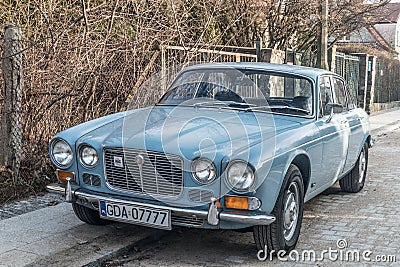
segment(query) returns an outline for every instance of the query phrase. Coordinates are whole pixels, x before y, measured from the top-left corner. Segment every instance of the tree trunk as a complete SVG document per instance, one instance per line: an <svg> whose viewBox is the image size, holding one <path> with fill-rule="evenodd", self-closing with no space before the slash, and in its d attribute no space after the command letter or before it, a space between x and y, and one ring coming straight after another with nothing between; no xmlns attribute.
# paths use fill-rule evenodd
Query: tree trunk
<svg viewBox="0 0 400 267"><path fill-rule="evenodd" d="M1 145L2 151L0 154L0 164L9 168L13 171L13 180L15 184L18 180L21 158L22 129L21 122L21 115L22 111L21 107L22 89L22 43L20 30L15 24L9 23L4 26L5 31L4 36L4 42L2 60L2 67L4 83L4 104L2 113L1 136Z"/></svg>

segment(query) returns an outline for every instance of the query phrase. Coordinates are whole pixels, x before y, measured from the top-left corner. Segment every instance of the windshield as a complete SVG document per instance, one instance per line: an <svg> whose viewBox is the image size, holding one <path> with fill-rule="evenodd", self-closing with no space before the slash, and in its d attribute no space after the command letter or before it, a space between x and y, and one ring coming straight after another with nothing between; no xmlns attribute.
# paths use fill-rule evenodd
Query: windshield
<svg viewBox="0 0 400 267"><path fill-rule="evenodd" d="M169 89L159 102L158 105L187 105L213 107L222 107L242 109L249 111L263 111L297 115L313 115L313 93L311 81L305 78L293 75L253 70L223 69L201 69L199 70L192 70L181 73L169 87Z"/></svg>

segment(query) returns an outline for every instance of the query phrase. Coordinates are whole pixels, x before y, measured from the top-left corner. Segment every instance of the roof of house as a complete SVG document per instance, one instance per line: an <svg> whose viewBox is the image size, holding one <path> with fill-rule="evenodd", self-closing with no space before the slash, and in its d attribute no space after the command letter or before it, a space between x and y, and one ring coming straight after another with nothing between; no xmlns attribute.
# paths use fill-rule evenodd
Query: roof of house
<svg viewBox="0 0 400 267"><path fill-rule="evenodd" d="M381 35L375 27L371 26L370 25L367 29L372 36L376 39L376 44L385 50L392 53L393 49L386 39Z"/></svg>
<svg viewBox="0 0 400 267"><path fill-rule="evenodd" d="M387 23L396 23L400 18L400 3L388 3L388 4L378 9L377 10L376 14L378 14L376 23L380 24Z"/></svg>

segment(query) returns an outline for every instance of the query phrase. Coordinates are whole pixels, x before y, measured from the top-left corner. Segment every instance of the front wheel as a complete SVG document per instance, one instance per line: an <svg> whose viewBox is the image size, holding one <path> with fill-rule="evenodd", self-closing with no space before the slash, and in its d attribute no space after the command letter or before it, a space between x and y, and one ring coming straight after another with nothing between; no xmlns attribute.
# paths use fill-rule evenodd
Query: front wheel
<svg viewBox="0 0 400 267"><path fill-rule="evenodd" d="M291 164L285 176L281 190L272 213L275 215L276 219L272 224L268 225L254 226L253 231L254 239L258 250L263 250L265 253L273 251L275 253L282 250L288 252L294 249L298 241L303 215L304 193L304 186L301 173L297 166Z"/></svg>
<svg viewBox="0 0 400 267"><path fill-rule="evenodd" d="M101 219L98 211L88 208L82 205L76 204L78 203L73 203L72 205L75 215L82 221L89 224L94 225L105 225L110 223L110 221L102 219Z"/></svg>
<svg viewBox="0 0 400 267"><path fill-rule="evenodd" d="M340 186L343 191L352 193L356 193L360 191L361 191L364 186L366 177L368 161L368 145L369 144L365 143L361 151L358 159L355 166L354 167L346 176L339 181Z"/></svg>

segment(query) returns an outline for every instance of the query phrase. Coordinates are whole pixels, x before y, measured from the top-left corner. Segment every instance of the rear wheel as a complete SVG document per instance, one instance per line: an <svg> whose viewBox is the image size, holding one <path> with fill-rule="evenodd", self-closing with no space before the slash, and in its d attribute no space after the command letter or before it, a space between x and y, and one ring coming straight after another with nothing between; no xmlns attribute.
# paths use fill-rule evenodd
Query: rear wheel
<svg viewBox="0 0 400 267"><path fill-rule="evenodd" d="M98 211L94 210L78 204L77 203L73 203L72 205L75 215L82 221L89 224L94 225L105 225L110 223L110 221L102 219L101 219Z"/></svg>
<svg viewBox="0 0 400 267"><path fill-rule="evenodd" d="M288 252L294 249L297 243L299 237L303 214L304 194L304 186L301 173L297 166L291 165L286 173L283 185L272 213L275 215L276 219L272 224L268 225L254 226L253 231L254 239L258 249L268 253L273 250L276 253L281 250ZM266 247L268 251L264 251Z"/></svg>
<svg viewBox="0 0 400 267"><path fill-rule="evenodd" d="M368 147L367 143L365 143L361 151L358 159L355 166L354 167L346 176L339 181L340 186L343 191L352 193L356 193L360 191L361 191L364 186L366 177L368 161Z"/></svg>

